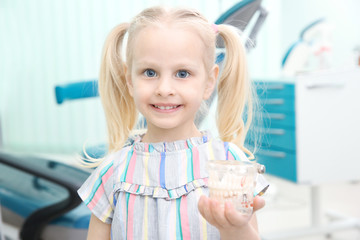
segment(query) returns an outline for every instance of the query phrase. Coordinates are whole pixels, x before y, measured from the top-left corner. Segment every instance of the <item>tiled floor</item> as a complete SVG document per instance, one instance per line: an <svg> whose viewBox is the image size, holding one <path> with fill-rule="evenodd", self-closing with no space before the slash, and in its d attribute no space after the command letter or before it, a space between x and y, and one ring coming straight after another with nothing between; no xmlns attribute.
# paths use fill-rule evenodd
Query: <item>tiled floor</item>
<svg viewBox="0 0 360 240"><path fill-rule="evenodd" d="M345 183L329 184L318 186L318 201L319 207L315 209L319 211L319 226L323 229L327 227L331 224L330 220L327 216L329 212L340 214L347 217L347 222L352 217L352 221L357 223L357 228L352 228L343 230L339 230L330 235L320 234L290 236L279 238L286 232L302 234L308 232L312 219L311 203L312 189L310 186L294 184L271 176L265 176L269 179L271 186L265 197L266 201L266 205L264 209L260 210L257 214L260 230L264 239L309 240L321 240L325 239L342 240L360 240L360 182L354 183Z"/></svg>

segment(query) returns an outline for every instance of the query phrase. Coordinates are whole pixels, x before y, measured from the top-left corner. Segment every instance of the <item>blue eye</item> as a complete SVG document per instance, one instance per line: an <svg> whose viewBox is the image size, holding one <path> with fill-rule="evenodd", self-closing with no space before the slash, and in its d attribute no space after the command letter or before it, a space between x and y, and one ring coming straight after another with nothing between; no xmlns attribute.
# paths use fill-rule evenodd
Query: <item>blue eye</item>
<svg viewBox="0 0 360 240"><path fill-rule="evenodd" d="M189 72L188 72L184 70L181 70L176 73L176 77L181 78L185 78L189 76L190 75Z"/></svg>
<svg viewBox="0 0 360 240"><path fill-rule="evenodd" d="M151 77L156 77L157 75L155 71L151 69L146 69L144 72L145 76L148 77L153 78Z"/></svg>

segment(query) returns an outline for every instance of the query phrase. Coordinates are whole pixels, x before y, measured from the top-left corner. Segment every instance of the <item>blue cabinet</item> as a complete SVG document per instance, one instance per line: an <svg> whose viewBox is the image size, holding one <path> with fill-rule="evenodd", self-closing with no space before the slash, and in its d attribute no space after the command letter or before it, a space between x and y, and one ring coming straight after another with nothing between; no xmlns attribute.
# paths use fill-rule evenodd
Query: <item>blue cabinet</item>
<svg viewBox="0 0 360 240"><path fill-rule="evenodd" d="M259 150L255 153L256 159L259 163L266 165L267 172L274 175L293 181L297 182L296 165L296 154L295 113L295 87L293 83L277 82L255 82L256 90L260 103L260 108L256 116L260 118L260 121L255 121L254 125L249 134L249 143L253 144L256 140L250 136L256 134L259 139L260 146L258 146Z"/></svg>
<svg viewBox="0 0 360 240"><path fill-rule="evenodd" d="M291 80L267 81L255 81L258 97L261 103L257 115L262 117L260 122L255 121L248 134L247 143L251 147L256 142L260 145L255 153L256 160L266 166L268 173L297 183L314 184L329 183L343 181L353 181L360 180L360 156L359 152L360 120L360 68L340 71L325 71L303 74ZM260 142L254 138L260 134Z"/></svg>

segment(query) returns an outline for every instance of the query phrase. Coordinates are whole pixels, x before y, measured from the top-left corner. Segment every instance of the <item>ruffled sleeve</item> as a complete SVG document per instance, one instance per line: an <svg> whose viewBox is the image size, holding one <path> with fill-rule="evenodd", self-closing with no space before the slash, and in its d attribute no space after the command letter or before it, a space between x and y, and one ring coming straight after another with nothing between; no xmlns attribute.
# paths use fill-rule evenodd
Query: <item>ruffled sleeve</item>
<svg viewBox="0 0 360 240"><path fill-rule="evenodd" d="M116 154L107 156L103 161L92 173L89 177L84 183L78 191L80 197L88 208L90 209L92 213L105 223L111 223L112 221L114 207L113 202L113 185L114 181L113 179L114 159L116 159Z"/></svg>

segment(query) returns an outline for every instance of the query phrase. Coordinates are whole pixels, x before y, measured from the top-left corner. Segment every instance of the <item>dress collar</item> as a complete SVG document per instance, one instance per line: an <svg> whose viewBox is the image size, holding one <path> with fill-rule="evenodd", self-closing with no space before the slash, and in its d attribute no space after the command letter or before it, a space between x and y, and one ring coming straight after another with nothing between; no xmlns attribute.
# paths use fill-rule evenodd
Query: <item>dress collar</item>
<svg viewBox="0 0 360 240"><path fill-rule="evenodd" d="M200 137L195 137L184 140L179 140L171 142L167 142L147 143L141 142L142 138L145 134L135 136L134 145L134 149L139 151L150 152L169 152L180 151L186 149L190 149L194 147L196 147L207 142L211 139L211 134L207 131L202 131L202 136Z"/></svg>

